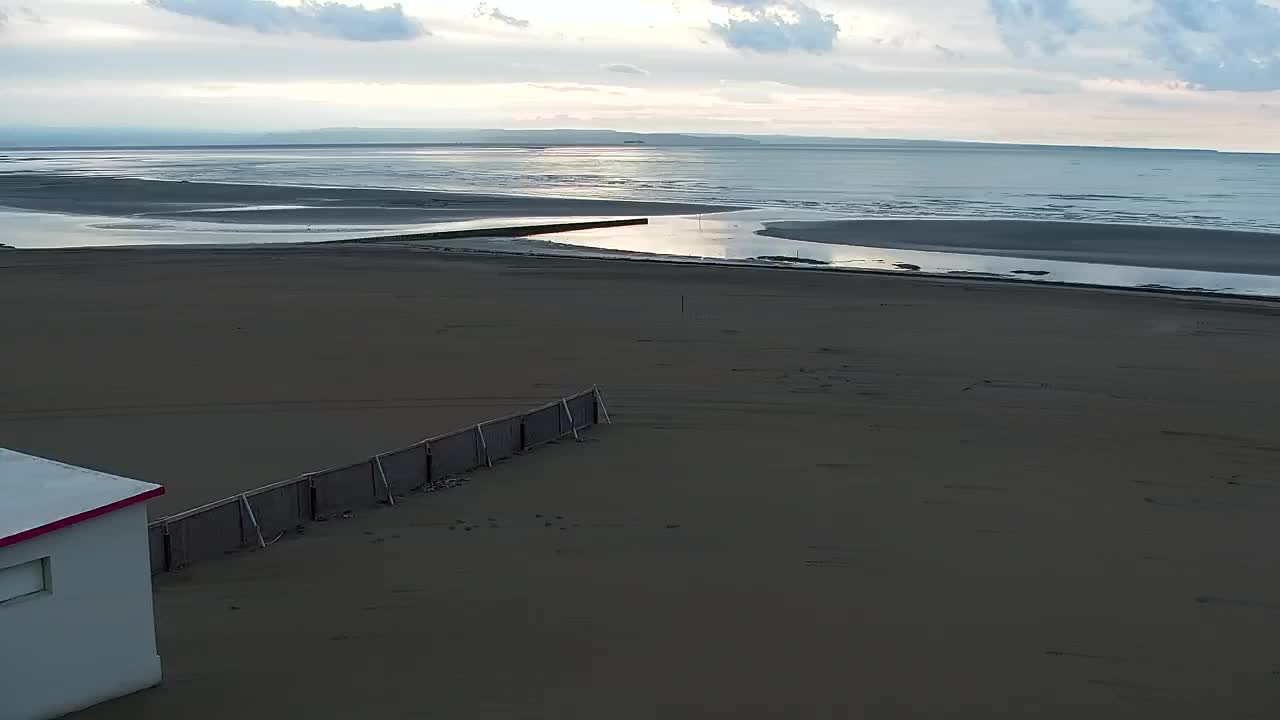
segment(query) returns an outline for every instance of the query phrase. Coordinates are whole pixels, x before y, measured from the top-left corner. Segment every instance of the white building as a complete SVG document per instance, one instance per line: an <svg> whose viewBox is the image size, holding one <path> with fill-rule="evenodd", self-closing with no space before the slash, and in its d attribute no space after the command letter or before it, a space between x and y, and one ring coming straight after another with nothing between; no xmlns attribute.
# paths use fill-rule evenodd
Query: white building
<svg viewBox="0 0 1280 720"><path fill-rule="evenodd" d="M158 684L161 679L161 665L156 648L145 500L163 494L163 487L0 449L0 720L33 720L54 717Z"/></svg>

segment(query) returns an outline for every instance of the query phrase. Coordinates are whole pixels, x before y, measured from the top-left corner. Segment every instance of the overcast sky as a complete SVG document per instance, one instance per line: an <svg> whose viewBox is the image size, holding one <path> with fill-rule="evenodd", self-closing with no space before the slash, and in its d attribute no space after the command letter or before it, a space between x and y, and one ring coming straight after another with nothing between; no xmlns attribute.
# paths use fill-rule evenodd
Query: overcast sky
<svg viewBox="0 0 1280 720"><path fill-rule="evenodd" d="M500 0L484 3L443 0L361 1L253 0L0 0L0 125L128 125L145 127L259 130L345 126L388 127L593 127L646 131L733 132L1280 150L1280 0Z"/></svg>

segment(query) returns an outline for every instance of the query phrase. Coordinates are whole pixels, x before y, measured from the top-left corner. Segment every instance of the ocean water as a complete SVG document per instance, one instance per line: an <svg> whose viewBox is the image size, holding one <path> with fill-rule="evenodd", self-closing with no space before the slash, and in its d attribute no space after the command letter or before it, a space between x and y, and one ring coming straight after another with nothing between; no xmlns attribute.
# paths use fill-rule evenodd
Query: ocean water
<svg viewBox="0 0 1280 720"><path fill-rule="evenodd" d="M1280 233L1280 156L1204 152L1010 146L924 145L887 143L836 147L519 147L387 146L205 148L130 150L0 151L0 169L236 183L398 188L509 194L736 204L779 211L814 212L849 218L1002 218L1173 225Z"/></svg>
<svg viewBox="0 0 1280 720"><path fill-rule="evenodd" d="M1280 156L1199 152L885 143L832 147L551 147L379 146L259 147L80 150L0 150L0 172L47 172L164 180L330 187L385 188L736 205L753 209L734 213L652 219L648 226L558 234L534 242L474 240L475 249L562 254L636 253L670 260L822 265L830 269L897 271L1123 287L1164 288L1280 298L1280 276L1226 273L1011 258L959 252L930 252L805 242L761 236L755 232L772 221L863 218L1048 220L1183 226L1276 233L1280 244ZM159 244L223 244L296 242L408 232L536 223L545 218L508 218L395 226L257 224L21 212L0 209L0 242L22 247Z"/></svg>

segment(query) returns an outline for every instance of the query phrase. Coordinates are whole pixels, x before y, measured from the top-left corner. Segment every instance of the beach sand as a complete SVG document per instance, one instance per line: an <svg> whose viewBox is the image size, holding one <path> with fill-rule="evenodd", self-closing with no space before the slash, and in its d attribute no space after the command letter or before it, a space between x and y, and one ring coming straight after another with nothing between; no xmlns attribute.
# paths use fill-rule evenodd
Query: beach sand
<svg viewBox="0 0 1280 720"><path fill-rule="evenodd" d="M535 404L598 382L606 389L616 424L473 474L468 486L314 526L265 550L206 563L155 582L164 686L83 712L82 718L736 717L1221 718L1274 716L1280 706L1280 581L1272 560L1280 541L1280 444L1273 426L1280 409L1280 308L1267 304L954 280L593 260L485 256L362 247L16 252L0 254L0 330L10 341L0 357L0 444L166 484L169 511Z"/></svg>
<svg viewBox="0 0 1280 720"><path fill-rule="evenodd" d="M39 212L242 224L347 225L394 225L511 217L632 216L677 215L727 211L739 208L693 204L623 201L385 189L334 188L169 181L44 173L0 173L0 207Z"/></svg>
<svg viewBox="0 0 1280 720"><path fill-rule="evenodd" d="M1161 226L1006 220L834 220L769 222L759 235L821 243L1063 261L1186 270L1267 275L1280 275L1280 234Z"/></svg>

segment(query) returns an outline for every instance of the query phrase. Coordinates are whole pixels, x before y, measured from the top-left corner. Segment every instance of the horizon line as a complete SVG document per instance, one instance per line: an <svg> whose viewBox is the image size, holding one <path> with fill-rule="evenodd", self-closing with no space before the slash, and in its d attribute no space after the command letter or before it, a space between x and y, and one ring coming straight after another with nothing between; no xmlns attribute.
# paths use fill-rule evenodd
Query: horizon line
<svg viewBox="0 0 1280 720"><path fill-rule="evenodd" d="M242 142L135 142L105 144L72 142L0 144L3 149L144 149L170 147L332 146L353 145L411 146L416 145L461 146L502 145L517 147L557 146L613 147L595 142L505 143L499 141L361 140L307 141L269 140L278 136L339 132L458 133L588 133L660 137L703 138L720 141L737 139L765 146L790 146L788 142L768 143L769 138L813 141L811 145L835 145L871 142L1066 149L1195 152L1241 155L1280 155L1280 150L1231 150L1208 147L1162 146L1059 143L1044 141L990 140L863 135L809 135L780 132L768 133L741 133L710 131L641 131L606 128L556 127L529 128L467 127L399 127L335 126L266 130L241 130L175 127L55 125L54 126L15 125L0 125L0 134L7 132L66 134L108 133L222 136L246 140Z"/></svg>

